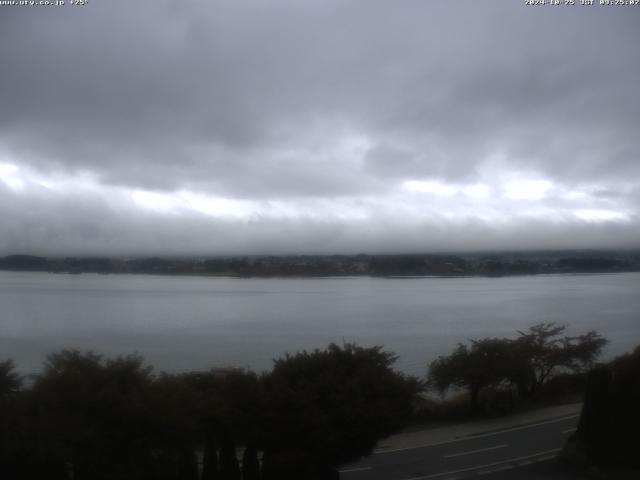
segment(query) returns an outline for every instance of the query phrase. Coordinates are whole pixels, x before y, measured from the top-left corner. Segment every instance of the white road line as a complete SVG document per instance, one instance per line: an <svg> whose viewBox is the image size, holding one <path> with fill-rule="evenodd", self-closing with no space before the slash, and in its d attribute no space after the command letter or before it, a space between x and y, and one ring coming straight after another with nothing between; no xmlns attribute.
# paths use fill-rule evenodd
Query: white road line
<svg viewBox="0 0 640 480"><path fill-rule="evenodd" d="M488 451L507 447L509 445L507 444L501 444L503 445L499 445L485 448L468 451L462 452L446 455L444 455L444 458L450 458L473 454Z"/></svg>
<svg viewBox="0 0 640 480"><path fill-rule="evenodd" d="M484 475L512 469L515 468L513 465L501 465L503 466L499 466L488 469L483 470L478 472L479 475Z"/></svg>
<svg viewBox="0 0 640 480"><path fill-rule="evenodd" d="M546 421L515 427L505 429L493 432L475 435L468 435L464 437L435 443L427 443L415 446L383 450L379 449L374 451L373 455L385 454L422 448L438 446L458 442L473 440L479 438L483 438L487 437L525 429L532 428L543 425L561 422L570 419L580 417L579 413L574 415L572 415Z"/></svg>
<svg viewBox="0 0 640 480"><path fill-rule="evenodd" d="M372 467L368 466L366 467L361 467L353 468L349 469L339 470L339 473L346 473L364 471L371 470Z"/></svg>
<svg viewBox="0 0 640 480"><path fill-rule="evenodd" d="M563 430L562 433L565 434L572 433L576 431L578 429L574 428L570 428L572 429Z"/></svg>
<svg viewBox="0 0 640 480"><path fill-rule="evenodd" d="M417 477L412 477L404 480L423 480L440 477L448 475L454 475L460 473L472 471L485 469L501 465L518 462L524 460L547 455L554 454L560 451L560 448L536 453L531 455L519 457L492 463L470 467L458 470L443 472Z"/></svg>

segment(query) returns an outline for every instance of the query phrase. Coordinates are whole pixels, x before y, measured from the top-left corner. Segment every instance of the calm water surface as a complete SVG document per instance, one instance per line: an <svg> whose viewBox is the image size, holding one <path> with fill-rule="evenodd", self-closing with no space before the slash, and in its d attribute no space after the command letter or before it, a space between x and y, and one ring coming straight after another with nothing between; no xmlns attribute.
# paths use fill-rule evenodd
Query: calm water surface
<svg viewBox="0 0 640 480"><path fill-rule="evenodd" d="M407 279L349 278L313 279L249 279L131 275L62 275L0 271L0 359L12 357L24 372L38 371L48 353L68 346L112 355L138 352L159 370L176 371L234 365L260 370L269 369L273 359L287 352L326 346L330 342L354 342L367 346L381 344L400 355L397 367L411 374L424 375L428 361L450 352L457 342L485 336L509 336L539 321L553 321L568 324L573 334L595 328L612 341L605 351L607 358L640 345L640 273L605 275L548 276L496 278L431 278Z"/></svg>

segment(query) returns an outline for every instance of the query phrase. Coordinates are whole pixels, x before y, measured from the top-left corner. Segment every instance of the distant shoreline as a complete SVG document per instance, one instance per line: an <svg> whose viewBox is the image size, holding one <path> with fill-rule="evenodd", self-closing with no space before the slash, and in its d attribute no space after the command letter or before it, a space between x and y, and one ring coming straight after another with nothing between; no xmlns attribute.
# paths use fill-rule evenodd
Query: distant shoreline
<svg viewBox="0 0 640 480"><path fill-rule="evenodd" d="M0 258L0 271L35 272L76 275L92 273L97 274L147 274L152 275L245 278L336 278L362 277L396 279L437 278L472 278L479 277L492 278L557 274L571 275L640 272L640 251L594 251L590 252L567 251L563 252L534 252L448 255L442 254L374 255L324 255L268 256L168 258L155 257L151 258L75 257L58 258L27 255L11 255Z"/></svg>
<svg viewBox="0 0 640 480"><path fill-rule="evenodd" d="M640 269L634 270L609 271L546 273L519 273L500 275L437 275L389 276L364 274L360 275L329 275L271 276L247 276L219 274L206 274L188 273L174 274L127 272L100 273L96 272L82 272L78 273L62 272L0 269L0 272L17 273L26 273L75 276L85 275L100 276L112 276L116 275L127 276L139 276L181 278L202 278L248 280L326 280L371 279L396 280L398 281L405 280L437 279L442 280L471 279L497 279L531 277L563 277L615 275L633 273L640 273Z"/></svg>

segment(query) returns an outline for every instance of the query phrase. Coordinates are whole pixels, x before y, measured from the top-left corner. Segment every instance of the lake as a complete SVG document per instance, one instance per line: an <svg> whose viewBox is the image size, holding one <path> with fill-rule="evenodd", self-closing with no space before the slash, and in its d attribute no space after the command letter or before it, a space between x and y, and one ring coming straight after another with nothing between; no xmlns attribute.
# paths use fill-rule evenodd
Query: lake
<svg viewBox="0 0 640 480"><path fill-rule="evenodd" d="M109 355L139 353L158 369L173 372L229 366L248 367L258 371L269 369L274 358L303 349L323 348L330 342L355 342L363 346L382 345L400 355L396 367L411 374L424 375L429 361L452 350L457 342L488 336L511 336L537 322L550 321L568 324L570 334L595 329L611 340L605 351L605 359L630 350L640 343L640 273L601 275L553 275L494 278L421 278L391 279L362 277L287 279L255 279L129 275L75 275L0 271L0 359L13 358L22 372L38 372L47 354L62 348L90 349Z"/></svg>

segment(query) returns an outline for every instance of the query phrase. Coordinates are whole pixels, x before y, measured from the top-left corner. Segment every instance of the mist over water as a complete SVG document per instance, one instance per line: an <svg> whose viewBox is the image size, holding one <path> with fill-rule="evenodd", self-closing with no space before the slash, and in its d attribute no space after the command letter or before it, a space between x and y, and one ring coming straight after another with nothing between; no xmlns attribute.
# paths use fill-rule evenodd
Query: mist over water
<svg viewBox="0 0 640 480"><path fill-rule="evenodd" d="M228 366L248 367L258 371L270 369L274 358L303 349L324 348L329 342L355 342L363 346L382 345L400 355L396 367L410 374L424 375L428 362L451 351L457 342L488 336L507 337L540 321L552 321L569 325L569 333L581 333L594 328L611 341L605 350L605 359L630 350L640 342L640 273L604 275L538 276L494 278L449 278L386 279L376 278L256 279L130 275L82 275L0 272L0 358L12 357L23 373L38 372L47 354L62 348L90 349L108 355L139 353L158 370L177 371Z"/></svg>

